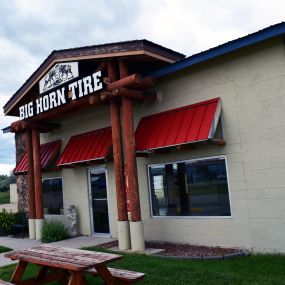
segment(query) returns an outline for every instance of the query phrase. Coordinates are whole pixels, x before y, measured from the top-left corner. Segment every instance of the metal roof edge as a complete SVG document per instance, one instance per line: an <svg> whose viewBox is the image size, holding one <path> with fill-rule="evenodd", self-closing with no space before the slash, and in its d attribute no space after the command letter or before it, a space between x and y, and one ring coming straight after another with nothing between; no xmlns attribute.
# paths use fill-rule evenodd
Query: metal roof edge
<svg viewBox="0 0 285 285"><path fill-rule="evenodd" d="M153 72L144 75L146 76L151 76L157 78L159 78L192 66L196 64L201 63L206 61L238 50L270 39L285 34L285 21L277 24L240 38L230 41L218 46L196 54L169 65Z"/></svg>

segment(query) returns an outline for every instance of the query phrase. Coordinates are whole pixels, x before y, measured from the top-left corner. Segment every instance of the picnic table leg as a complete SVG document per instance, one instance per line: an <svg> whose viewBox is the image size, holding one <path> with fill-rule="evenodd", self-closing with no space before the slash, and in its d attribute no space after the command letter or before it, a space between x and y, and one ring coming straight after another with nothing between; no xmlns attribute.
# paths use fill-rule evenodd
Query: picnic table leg
<svg viewBox="0 0 285 285"><path fill-rule="evenodd" d="M60 285L67 285L68 283L69 272L65 270L62 270L62 275L59 280L58 279Z"/></svg>
<svg viewBox="0 0 285 285"><path fill-rule="evenodd" d="M41 283L39 282L43 281L44 277L45 277L47 272L49 269L49 267L45 266L40 266L40 267L37 274L35 278L35 281Z"/></svg>
<svg viewBox="0 0 285 285"><path fill-rule="evenodd" d="M105 284L110 285L116 285L117 283L115 279L105 264L101 264L96 266L95 267L98 274L105 282Z"/></svg>
<svg viewBox="0 0 285 285"><path fill-rule="evenodd" d="M84 272L76 271L71 271L71 275L70 279L68 283L68 285L88 285L87 281L84 276L83 273Z"/></svg>
<svg viewBox="0 0 285 285"><path fill-rule="evenodd" d="M13 273L13 274L10 280L12 282L10 283L16 284L20 282L23 275L25 271L28 264L28 263L23 261L19 261L19 262Z"/></svg>

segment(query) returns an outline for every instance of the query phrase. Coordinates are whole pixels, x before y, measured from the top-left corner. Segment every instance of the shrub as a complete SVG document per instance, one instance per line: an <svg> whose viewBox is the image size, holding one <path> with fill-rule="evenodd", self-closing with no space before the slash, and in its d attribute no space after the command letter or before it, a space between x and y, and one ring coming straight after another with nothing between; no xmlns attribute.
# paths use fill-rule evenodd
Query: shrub
<svg viewBox="0 0 285 285"><path fill-rule="evenodd" d="M10 211L9 213L6 209L2 209L2 210L0 213L0 231L2 235L7 235L12 233L11 228L13 224L23 224L27 223L27 220L26 213L21 211L14 213Z"/></svg>
<svg viewBox="0 0 285 285"><path fill-rule="evenodd" d="M42 231L42 242L47 242L45 243L53 242L66 239L69 237L68 233L68 229L65 227L63 223L57 220L52 220L48 222L45 222Z"/></svg>
<svg viewBox="0 0 285 285"><path fill-rule="evenodd" d="M4 209L2 209L2 210L0 213L0 232L3 234L9 234L11 231L11 227L13 224L17 223L18 219L18 213L9 212Z"/></svg>
<svg viewBox="0 0 285 285"><path fill-rule="evenodd" d="M0 253L8 252L13 250L14 249L8 248L10 247L0 246Z"/></svg>

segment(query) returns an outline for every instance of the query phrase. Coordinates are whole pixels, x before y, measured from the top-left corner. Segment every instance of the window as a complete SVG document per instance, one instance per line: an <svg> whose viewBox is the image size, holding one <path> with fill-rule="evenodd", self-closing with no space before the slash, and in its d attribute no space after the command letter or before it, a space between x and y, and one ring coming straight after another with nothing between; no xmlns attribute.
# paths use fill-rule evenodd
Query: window
<svg viewBox="0 0 285 285"><path fill-rule="evenodd" d="M56 215L63 214L63 203L62 182L62 178L47 178L49 179L44 179L42 183L43 185L43 197L44 213L47 214L54 214Z"/></svg>
<svg viewBox="0 0 285 285"><path fill-rule="evenodd" d="M157 165L148 166L149 173L152 207L152 212L153 216L231 216L228 186L226 164L224 157L216 157L214 158L209 158Z"/></svg>

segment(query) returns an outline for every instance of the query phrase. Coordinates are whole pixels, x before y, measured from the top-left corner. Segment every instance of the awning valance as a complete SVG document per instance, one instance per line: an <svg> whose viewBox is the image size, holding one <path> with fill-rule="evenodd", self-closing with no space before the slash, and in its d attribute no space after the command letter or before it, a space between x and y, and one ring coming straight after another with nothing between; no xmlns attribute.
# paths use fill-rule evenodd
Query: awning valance
<svg viewBox="0 0 285 285"><path fill-rule="evenodd" d="M165 112L159 113L142 118L136 131L136 151L144 151L191 143L208 140L214 137L221 111L221 102L220 97L195 104L186 106L181 108L173 109Z"/></svg>
<svg viewBox="0 0 285 285"><path fill-rule="evenodd" d="M68 165L90 161L93 161L103 159L110 153L110 149L112 144L112 139L111 126L106 128L100 129L78 135L72 136L69 141L57 163L58 166Z"/></svg>
<svg viewBox="0 0 285 285"><path fill-rule="evenodd" d="M40 147L41 155L41 166L42 170L46 170L52 166L53 166L55 162L60 151L61 146L61 142L62 141L59 140L51 142L44 144L43 143ZM19 162L16 166L14 170L14 174L23 174L27 172L27 159L26 152Z"/></svg>

